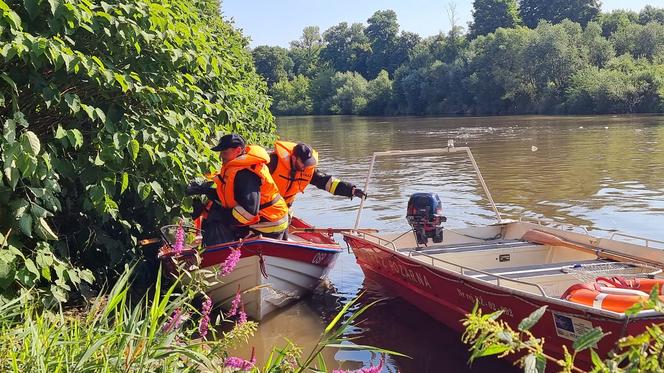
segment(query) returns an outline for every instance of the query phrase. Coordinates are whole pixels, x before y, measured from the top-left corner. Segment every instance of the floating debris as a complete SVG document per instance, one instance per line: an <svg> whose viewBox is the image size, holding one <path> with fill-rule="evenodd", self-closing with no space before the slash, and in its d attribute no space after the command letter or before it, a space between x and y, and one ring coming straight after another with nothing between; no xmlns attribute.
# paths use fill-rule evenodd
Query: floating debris
<svg viewBox="0 0 664 373"><path fill-rule="evenodd" d="M531 151L534 152L538 150L538 149L537 147L533 145L532 147L531 145Z"/></svg>

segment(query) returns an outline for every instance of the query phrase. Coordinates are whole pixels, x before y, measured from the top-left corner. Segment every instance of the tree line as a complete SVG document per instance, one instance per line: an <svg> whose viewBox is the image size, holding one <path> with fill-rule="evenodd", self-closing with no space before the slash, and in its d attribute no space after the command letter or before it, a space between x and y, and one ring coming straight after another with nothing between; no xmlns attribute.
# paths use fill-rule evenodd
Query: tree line
<svg viewBox="0 0 664 373"><path fill-rule="evenodd" d="M321 33L318 26L305 26L301 38L291 42L289 48L261 45L251 51L257 71L266 81L273 100L271 110L276 115L337 114L388 115L596 114L609 113L644 113L664 111L664 9L646 5L640 12L621 10L603 13L597 0L474 0L473 19L466 32L453 22L449 32L423 38L414 33L401 30L394 10L378 10L367 20L367 24L342 22ZM453 7L449 18L454 21Z"/></svg>

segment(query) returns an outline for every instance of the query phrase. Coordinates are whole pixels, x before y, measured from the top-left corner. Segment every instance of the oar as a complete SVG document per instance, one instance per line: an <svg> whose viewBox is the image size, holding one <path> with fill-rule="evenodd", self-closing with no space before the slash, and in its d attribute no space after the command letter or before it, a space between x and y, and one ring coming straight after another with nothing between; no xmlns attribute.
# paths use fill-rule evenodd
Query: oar
<svg viewBox="0 0 664 373"><path fill-rule="evenodd" d="M593 248L585 245L569 241L552 234L537 230L528 230L522 237L522 239L531 242L552 246L559 246L566 247L586 252L595 254L599 257L609 259L620 261L624 261L627 259L638 262L646 262L655 264L661 267L661 263L654 262L641 258L632 256L609 250L597 248Z"/></svg>
<svg viewBox="0 0 664 373"><path fill-rule="evenodd" d="M376 233L380 231L376 229L364 228L357 228L359 229L351 228L320 228L312 227L310 228L290 228L289 231L291 233L337 233L354 231L364 233Z"/></svg>

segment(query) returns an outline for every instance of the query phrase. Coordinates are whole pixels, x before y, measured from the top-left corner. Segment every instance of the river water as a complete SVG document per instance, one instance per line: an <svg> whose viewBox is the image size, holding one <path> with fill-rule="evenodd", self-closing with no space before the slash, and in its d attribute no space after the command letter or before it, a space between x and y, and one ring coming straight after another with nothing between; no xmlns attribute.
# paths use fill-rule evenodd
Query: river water
<svg viewBox="0 0 664 373"><path fill-rule="evenodd" d="M469 146L503 218L549 219L585 227L593 235L604 236L617 231L664 241L664 116L545 117L537 116L467 118L375 118L334 116L330 117L284 117L277 120L278 135L283 139L310 143L321 155L318 169L363 187L373 151L381 151L445 147L450 139L458 146ZM259 361L263 361L272 346L285 346L287 337L308 352L313 346L338 305L363 293L360 304L383 298L379 304L369 309L359 325L346 334L357 338L355 343L377 346L401 352L413 358L388 357L383 372L497 371L517 371L508 363L492 359L480 360L471 367L467 365L467 347L461 343L459 335L365 279L352 254L344 253L328 277L335 290L333 295L299 303L264 321L249 344L256 347ZM491 223L496 219L468 160L460 154L449 156L417 156L378 158L367 192L368 196L361 217L361 228L379 228L383 232L402 232L408 228L405 218L406 203L411 192L436 192L441 198L448 228ZM355 222L359 201L332 196L311 186L295 202L295 214L318 227L351 227ZM331 351L325 353L329 368L358 369L380 359L367 351Z"/></svg>

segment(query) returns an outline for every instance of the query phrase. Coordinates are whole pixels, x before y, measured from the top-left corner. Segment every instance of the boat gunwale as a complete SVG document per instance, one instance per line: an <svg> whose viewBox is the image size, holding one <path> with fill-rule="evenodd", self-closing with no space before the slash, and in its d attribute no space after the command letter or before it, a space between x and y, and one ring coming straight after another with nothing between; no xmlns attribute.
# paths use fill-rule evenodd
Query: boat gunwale
<svg viewBox="0 0 664 373"><path fill-rule="evenodd" d="M297 241L288 241L264 237L261 238L249 239L242 241L234 241L221 244L209 248L205 248L200 255L233 248L233 246L243 247L251 245L255 245L263 243L268 243L278 245L283 245L295 248L298 248L329 253L339 253L344 250L338 243L330 244L300 243ZM192 248L178 255L182 257L192 257L197 249ZM164 258L175 257L175 253L171 251L161 254L160 258Z"/></svg>
<svg viewBox="0 0 664 373"><path fill-rule="evenodd" d="M609 318L628 322L637 320L641 321L648 318L664 317L664 314L653 310L647 310L641 311L635 315L627 315L623 313L589 307L565 300L547 295L543 290L539 284L524 283L542 289L543 295L533 293L500 285L484 280L464 274L462 269L461 272L457 272L414 259L409 253L418 252L414 249L399 251L388 247L379 243L371 241L362 236L367 235L391 243L391 242L376 236L370 234L359 232L343 232L342 236L362 241L382 250L392 253L409 261L414 262L427 268L435 272L439 272L500 291L510 294L522 296L544 302L551 303L570 308L587 313L595 314ZM499 275L489 273L478 269L447 261L424 254L420 254L451 265L471 271L480 272L495 278L499 278L506 281L519 283L523 281L512 279Z"/></svg>

